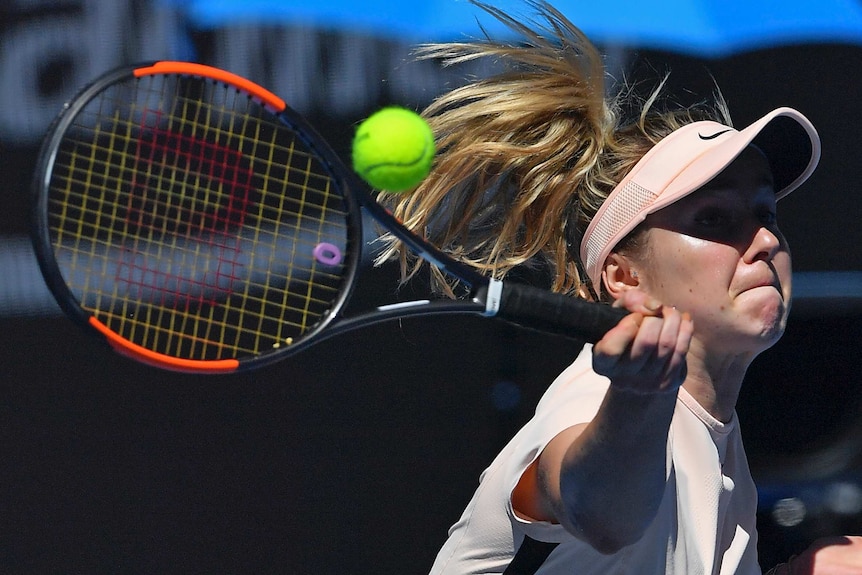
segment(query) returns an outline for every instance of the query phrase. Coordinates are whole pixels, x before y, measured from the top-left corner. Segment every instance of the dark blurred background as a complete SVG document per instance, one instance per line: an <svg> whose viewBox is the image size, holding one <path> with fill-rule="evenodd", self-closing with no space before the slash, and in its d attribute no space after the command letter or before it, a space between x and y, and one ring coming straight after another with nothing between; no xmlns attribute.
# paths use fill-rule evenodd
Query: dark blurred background
<svg viewBox="0 0 862 575"><path fill-rule="evenodd" d="M330 340L301 355L252 374L208 377L163 373L116 356L82 334L61 315L44 288L26 238L30 182L39 142L64 101L90 79L116 65L152 59L189 59L227 68L272 89L309 117L345 157L356 122L388 102L419 109L481 66L442 70L432 63L411 61L409 39L290 18L204 21L167 0L16 0L0 5L0 180L4 206L0 218L0 573L424 573L471 495L484 466L529 416L545 387L579 351L574 343L475 318L423 319L389 323ZM748 376L739 411L760 496L761 557L768 567L825 534L862 533L862 233L859 221L862 44L809 40L714 53L599 42L614 73L652 84L670 70L670 91L684 104L702 100L720 86L740 126L783 104L808 114L822 135L824 155L819 170L803 190L782 201L782 226L794 249L798 300L785 338L757 362ZM365 271L367 283L354 306L393 293L394 269ZM463 32L477 34L475 21L466 19Z"/></svg>

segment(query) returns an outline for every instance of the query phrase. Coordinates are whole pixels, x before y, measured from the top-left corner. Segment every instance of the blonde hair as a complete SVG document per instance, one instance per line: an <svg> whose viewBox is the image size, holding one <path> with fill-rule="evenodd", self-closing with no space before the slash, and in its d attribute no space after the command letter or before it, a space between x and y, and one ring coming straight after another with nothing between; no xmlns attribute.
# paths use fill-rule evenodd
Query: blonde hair
<svg viewBox="0 0 862 575"><path fill-rule="evenodd" d="M542 0L526 0L540 18L526 26L493 6L470 0L522 37L518 44L496 41L487 36L481 41L424 45L418 49L418 58L439 60L446 66L488 57L505 64L505 70L443 94L422 112L435 134L438 152L430 174L411 194L381 194L381 199L408 228L461 261L499 280L521 265L547 273L551 290L584 295L587 280L576 260L582 232L615 185L656 142L684 124L701 119L717 119L729 125L729 115L720 96L713 107L681 108L664 112L654 111L664 81L643 101L628 87L612 98L605 97L605 72L601 54L585 35L552 6ZM399 257L405 279L416 273L423 261L411 258L396 237L384 236L385 247L377 261ZM452 297L454 285L433 268L434 285ZM625 111L633 107L638 110L636 120L624 125Z"/></svg>

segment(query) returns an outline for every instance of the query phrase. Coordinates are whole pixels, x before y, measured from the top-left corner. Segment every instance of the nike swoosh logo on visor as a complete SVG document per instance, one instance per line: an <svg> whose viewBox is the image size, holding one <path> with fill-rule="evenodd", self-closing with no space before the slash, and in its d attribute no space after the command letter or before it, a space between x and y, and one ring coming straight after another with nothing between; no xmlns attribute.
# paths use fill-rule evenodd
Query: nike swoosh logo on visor
<svg viewBox="0 0 862 575"><path fill-rule="evenodd" d="M699 133L698 136L703 140L710 140L715 138L725 133L732 131L731 129L727 129L718 132L714 134L706 136L702 134Z"/></svg>

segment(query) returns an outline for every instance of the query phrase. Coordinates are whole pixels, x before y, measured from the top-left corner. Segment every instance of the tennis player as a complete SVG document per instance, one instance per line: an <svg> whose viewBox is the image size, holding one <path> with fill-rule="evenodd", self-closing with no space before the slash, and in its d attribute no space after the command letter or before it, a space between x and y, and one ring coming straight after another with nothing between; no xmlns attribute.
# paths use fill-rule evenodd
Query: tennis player
<svg viewBox="0 0 862 575"><path fill-rule="evenodd" d="M664 104L660 87L644 100L629 91L607 98L601 56L587 38L551 5L536 2L537 19L526 26L491 6L482 7L522 36L517 44L491 40L424 46L421 56L451 62L487 57L508 64L506 70L443 95L426 110L441 151L431 175L414 194L392 199L393 212L415 230L423 230L431 241L497 278L527 267L550 278L549 288L578 297L602 300L631 312L597 344L587 347L547 390L532 418L489 465L461 518L454 525L431 570L433 574L759 574L756 522L757 493L745 455L735 406L748 365L783 335L791 302L791 256L777 219L777 202L806 182L818 163L821 143L813 126L802 114L786 107L772 111L742 130L734 129L720 94L709 104L682 109ZM862 537L839 537L822 541L772 571L776 574L862 574ZM393 239L386 256L395 257L399 247Z"/></svg>

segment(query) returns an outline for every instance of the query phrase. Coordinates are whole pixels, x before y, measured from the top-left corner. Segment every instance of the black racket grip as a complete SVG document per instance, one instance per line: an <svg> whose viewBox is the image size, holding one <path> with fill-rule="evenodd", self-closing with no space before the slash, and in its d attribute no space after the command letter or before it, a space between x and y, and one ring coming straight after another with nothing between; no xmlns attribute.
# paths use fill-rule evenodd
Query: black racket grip
<svg viewBox="0 0 862 575"><path fill-rule="evenodd" d="M573 296L569 296L526 285L503 282L499 309L495 316L523 326L545 332L562 335L591 343L598 341L625 316L630 312L601 303L589 302Z"/></svg>

